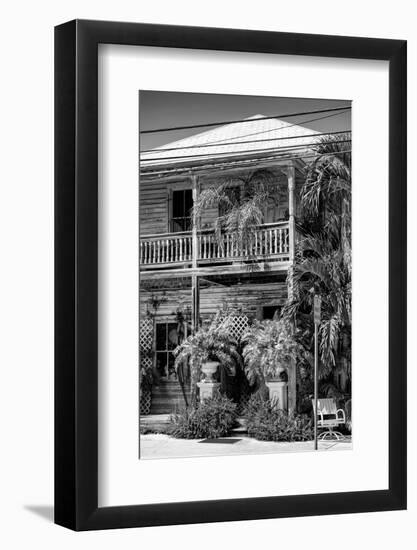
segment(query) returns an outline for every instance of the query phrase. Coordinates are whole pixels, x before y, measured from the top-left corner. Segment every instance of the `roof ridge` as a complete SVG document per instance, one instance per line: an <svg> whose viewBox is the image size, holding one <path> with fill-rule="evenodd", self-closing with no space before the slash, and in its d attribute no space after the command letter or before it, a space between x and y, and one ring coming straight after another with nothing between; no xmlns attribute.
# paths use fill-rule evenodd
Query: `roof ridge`
<svg viewBox="0 0 417 550"><path fill-rule="evenodd" d="M187 141L191 139L195 139L211 133L214 133L220 129L226 128L230 128L234 126L242 124L242 122L230 122L232 123L222 124L221 123L217 126L180 139L181 140L176 140L155 148L151 151L163 151L165 148L174 146L180 146L182 142ZM259 120L278 120L283 123L278 117L271 118L264 115L257 114L252 116L241 119L242 121ZM233 139L232 137L230 138L224 138L227 139Z"/></svg>

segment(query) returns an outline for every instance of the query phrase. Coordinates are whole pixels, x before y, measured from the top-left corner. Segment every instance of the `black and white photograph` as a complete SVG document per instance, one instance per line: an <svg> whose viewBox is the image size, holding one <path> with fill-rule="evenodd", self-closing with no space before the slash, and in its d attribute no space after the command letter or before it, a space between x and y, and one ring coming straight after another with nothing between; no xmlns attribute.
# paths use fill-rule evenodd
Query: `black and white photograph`
<svg viewBox="0 0 417 550"><path fill-rule="evenodd" d="M139 95L140 128L139 221L140 234L139 251L140 290L139 295L139 458L146 459L315 451L322 452L353 449L351 330L352 311L351 262L351 165L352 161L351 100L344 100L187 93L140 90Z"/></svg>

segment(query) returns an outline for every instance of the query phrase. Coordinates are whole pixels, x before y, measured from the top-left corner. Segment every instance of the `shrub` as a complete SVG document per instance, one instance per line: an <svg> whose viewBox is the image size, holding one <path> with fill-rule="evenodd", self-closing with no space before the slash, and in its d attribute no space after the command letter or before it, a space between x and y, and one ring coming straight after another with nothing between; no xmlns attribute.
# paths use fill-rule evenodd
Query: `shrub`
<svg viewBox="0 0 417 550"><path fill-rule="evenodd" d="M308 416L304 415L289 414L272 406L269 400L256 392L251 398L245 411L245 415L247 419L247 425L248 435L256 439L266 441L285 441L289 442L298 441L307 441L313 439L313 426L312 421Z"/></svg>
<svg viewBox="0 0 417 550"><path fill-rule="evenodd" d="M227 436L235 424L237 415L236 410L236 404L222 394L213 398L208 399L196 406L188 409L184 408L170 417L170 426L169 433L174 437L188 439L215 438Z"/></svg>

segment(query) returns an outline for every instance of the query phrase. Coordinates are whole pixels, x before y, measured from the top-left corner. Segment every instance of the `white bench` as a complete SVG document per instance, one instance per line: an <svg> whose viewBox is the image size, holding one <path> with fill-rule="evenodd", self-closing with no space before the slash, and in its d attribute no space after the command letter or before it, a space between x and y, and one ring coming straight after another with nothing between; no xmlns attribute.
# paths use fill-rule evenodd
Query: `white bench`
<svg viewBox="0 0 417 550"><path fill-rule="evenodd" d="M334 398L321 398L317 400L317 416L318 428L322 428L325 430L319 435L318 439L322 440L337 439L344 439L344 436L338 431L333 430L346 422L345 412L341 409L338 409ZM315 407L315 402L313 398L312 402L314 414L316 414Z"/></svg>

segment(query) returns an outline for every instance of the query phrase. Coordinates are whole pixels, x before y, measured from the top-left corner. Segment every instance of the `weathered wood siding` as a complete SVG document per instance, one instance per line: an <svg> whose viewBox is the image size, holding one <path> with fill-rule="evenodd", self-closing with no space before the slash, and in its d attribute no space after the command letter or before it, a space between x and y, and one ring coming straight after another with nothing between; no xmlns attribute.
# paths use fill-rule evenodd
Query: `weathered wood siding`
<svg viewBox="0 0 417 550"><path fill-rule="evenodd" d="M140 234L143 235L158 233L164 233L168 231L168 187L166 182L162 181L147 181L145 180L140 182L139 201Z"/></svg>
<svg viewBox="0 0 417 550"><path fill-rule="evenodd" d="M200 288L200 314L202 318L207 318L216 313L223 304L232 307L241 307L246 314L251 317L257 317L260 307L274 305L283 305L287 297L287 286L285 281L266 284L259 284L239 285L227 287L213 286ZM191 306L191 288L170 291L159 291L151 293L143 290L140 291L140 312L141 316L146 315L147 302L152 294L159 298L164 297L166 301L162 303L157 311L157 320L172 320L177 309L180 305L184 307Z"/></svg>
<svg viewBox="0 0 417 550"><path fill-rule="evenodd" d="M139 202L140 232L142 236L169 232L170 190L191 188L191 180L188 178L176 181L158 180L150 181L142 178L140 182ZM275 201L278 206L277 209L278 217L282 218L288 208L288 197L287 178L281 171L274 170L277 182L277 190ZM201 191L220 183L232 177L226 174L212 177L206 176L200 176L200 187ZM201 227L204 229L212 228L215 220L218 216L218 208L207 208L204 212L201 218Z"/></svg>

